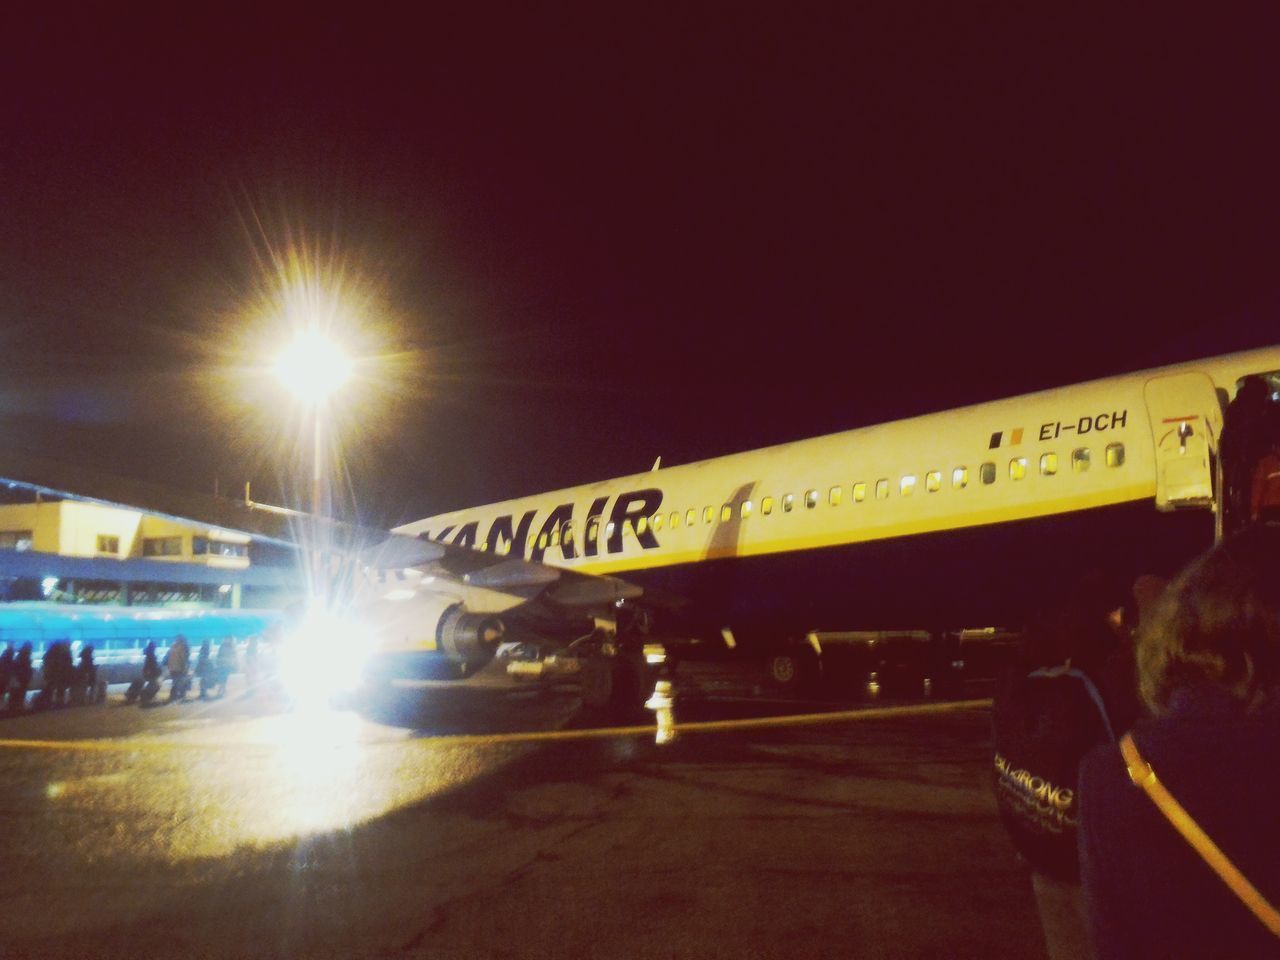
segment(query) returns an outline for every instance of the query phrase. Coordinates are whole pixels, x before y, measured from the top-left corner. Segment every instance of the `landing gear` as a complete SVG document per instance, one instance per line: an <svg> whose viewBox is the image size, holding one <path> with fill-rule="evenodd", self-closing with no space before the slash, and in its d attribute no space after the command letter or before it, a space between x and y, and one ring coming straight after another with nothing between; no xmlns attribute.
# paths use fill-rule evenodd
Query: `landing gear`
<svg viewBox="0 0 1280 960"><path fill-rule="evenodd" d="M647 683L649 671L641 654L628 651L617 651L611 654L603 651L585 657L581 673L581 694L584 706L593 711L601 711L620 719L628 719L642 715L645 702L653 684Z"/></svg>

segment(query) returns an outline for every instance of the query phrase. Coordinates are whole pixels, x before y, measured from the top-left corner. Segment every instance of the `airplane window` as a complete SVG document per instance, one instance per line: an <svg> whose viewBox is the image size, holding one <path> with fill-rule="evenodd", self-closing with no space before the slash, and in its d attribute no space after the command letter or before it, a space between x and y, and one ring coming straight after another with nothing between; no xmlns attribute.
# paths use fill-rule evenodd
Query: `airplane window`
<svg viewBox="0 0 1280 960"><path fill-rule="evenodd" d="M786 494L783 498L783 512L791 512L794 504L794 495L790 494Z"/></svg>
<svg viewBox="0 0 1280 960"><path fill-rule="evenodd" d="M709 524L713 522L714 516L714 508L711 506L705 506L703 513L703 520L705 524Z"/></svg>
<svg viewBox="0 0 1280 960"><path fill-rule="evenodd" d="M889 483L888 479L881 479L877 480L875 494L877 499L882 500L888 499L889 493Z"/></svg>
<svg viewBox="0 0 1280 960"><path fill-rule="evenodd" d="M1020 458L1014 458L1009 461L1009 475L1012 480L1020 480L1025 478L1027 469L1027 460L1024 456Z"/></svg>
<svg viewBox="0 0 1280 960"><path fill-rule="evenodd" d="M545 532L539 535L538 542L539 549L544 550L548 547L548 536Z"/></svg>
<svg viewBox="0 0 1280 960"><path fill-rule="evenodd" d="M761 511L763 515L769 515L772 513L774 501L772 497L764 497L761 503Z"/></svg>
<svg viewBox="0 0 1280 960"><path fill-rule="evenodd" d="M1040 460L1040 471L1042 475L1049 476L1057 474L1058 465L1056 453L1046 453L1041 455Z"/></svg>
<svg viewBox="0 0 1280 960"><path fill-rule="evenodd" d="M586 529L585 540L589 542L593 541L597 538L599 525L599 519L592 517L588 522Z"/></svg>
<svg viewBox="0 0 1280 960"><path fill-rule="evenodd" d="M926 474L926 490L931 493L940 491L941 486L941 473L938 471L931 471Z"/></svg>
<svg viewBox="0 0 1280 960"><path fill-rule="evenodd" d="M611 521L606 524L606 538L612 537L615 531L616 527L614 522Z"/></svg>
<svg viewBox="0 0 1280 960"><path fill-rule="evenodd" d="M985 485L989 485L994 483L996 478L996 468L994 462L986 462L980 465L980 480Z"/></svg>
<svg viewBox="0 0 1280 960"><path fill-rule="evenodd" d="M962 489L968 486L969 474L967 467L962 467L954 468L952 475L952 484L954 489Z"/></svg>
<svg viewBox="0 0 1280 960"><path fill-rule="evenodd" d="M511 547L511 541L507 540L504 538L500 538L497 545L496 553L501 556L505 556L509 554Z"/></svg>
<svg viewBox="0 0 1280 960"><path fill-rule="evenodd" d="M748 517L752 512L753 508L753 504L751 500L744 500L740 506L740 517L744 519Z"/></svg>
<svg viewBox="0 0 1280 960"><path fill-rule="evenodd" d="M1089 470L1091 463L1091 456L1089 448L1076 448L1072 453L1072 468L1074 472L1082 473Z"/></svg>
<svg viewBox="0 0 1280 960"><path fill-rule="evenodd" d="M911 496L916 485L916 477L913 475L905 475L901 478L900 485L900 492L903 497Z"/></svg>
<svg viewBox="0 0 1280 960"><path fill-rule="evenodd" d="M809 489L805 495L805 507L812 510L816 505L818 501L818 492L814 489Z"/></svg>
<svg viewBox="0 0 1280 960"><path fill-rule="evenodd" d="M1111 443L1105 449L1105 458L1107 467L1118 467L1123 465L1125 461L1124 445L1121 443Z"/></svg>
<svg viewBox="0 0 1280 960"><path fill-rule="evenodd" d="M840 504L842 497L842 486L832 486L829 491L829 504L832 506L837 506Z"/></svg>
<svg viewBox="0 0 1280 960"><path fill-rule="evenodd" d="M659 513L655 513L651 520L651 527L656 531L662 530L664 523L664 516Z"/></svg>
<svg viewBox="0 0 1280 960"><path fill-rule="evenodd" d="M679 528L681 524L681 515L679 511L673 511L670 515L670 528L674 530Z"/></svg>
<svg viewBox="0 0 1280 960"><path fill-rule="evenodd" d="M867 486L865 482L858 482L853 484L853 497L855 502L862 502L865 500L867 491Z"/></svg>
<svg viewBox="0 0 1280 960"><path fill-rule="evenodd" d="M642 516L634 521L635 531L638 534L644 534L648 529L648 518L643 516Z"/></svg>
<svg viewBox="0 0 1280 960"><path fill-rule="evenodd" d="M478 549L482 552L488 552L488 542L486 541L479 544Z"/></svg>
<svg viewBox="0 0 1280 960"><path fill-rule="evenodd" d="M687 526L695 526L697 514L696 508L688 508L686 515L685 522Z"/></svg>
<svg viewBox="0 0 1280 960"><path fill-rule="evenodd" d="M733 515L733 509L731 504L724 504L721 509L721 522L727 522L731 520Z"/></svg>
<svg viewBox="0 0 1280 960"><path fill-rule="evenodd" d="M571 524L566 524L563 529L562 534L562 543L567 546L572 546L573 542L573 532Z"/></svg>

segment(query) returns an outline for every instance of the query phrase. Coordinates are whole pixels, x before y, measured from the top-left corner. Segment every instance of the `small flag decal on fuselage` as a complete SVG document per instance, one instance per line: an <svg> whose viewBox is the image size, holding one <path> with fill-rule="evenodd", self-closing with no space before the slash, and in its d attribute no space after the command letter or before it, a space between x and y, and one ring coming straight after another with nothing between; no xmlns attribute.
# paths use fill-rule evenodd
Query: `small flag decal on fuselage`
<svg viewBox="0 0 1280 960"><path fill-rule="evenodd" d="M1017 446L1021 444L1024 429L1020 427L1008 432L1008 446ZM1006 435L1005 431L996 431L991 434L989 445L989 449L996 449L1001 447Z"/></svg>

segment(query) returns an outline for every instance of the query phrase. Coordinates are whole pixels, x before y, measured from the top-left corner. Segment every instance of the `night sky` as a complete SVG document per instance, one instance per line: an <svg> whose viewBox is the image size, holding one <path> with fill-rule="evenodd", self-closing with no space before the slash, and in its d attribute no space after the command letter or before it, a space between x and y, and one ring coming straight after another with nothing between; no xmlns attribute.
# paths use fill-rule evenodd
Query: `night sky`
<svg viewBox="0 0 1280 960"><path fill-rule="evenodd" d="M340 418L347 510L376 524L647 469L659 454L667 465L1280 339L1280 31L1275 16L1172 20L1158 4L1119 15L1108 6L1062 16L965 4L815 5L613 5L402 14L354 5L347 14L169 11L122 16L112 9L36 21L9 11L0 20L0 443L186 489L225 492L252 478L256 498L294 501L309 438L263 366L288 329L275 294L279 264L294 254L350 304L338 331L363 359Z"/></svg>

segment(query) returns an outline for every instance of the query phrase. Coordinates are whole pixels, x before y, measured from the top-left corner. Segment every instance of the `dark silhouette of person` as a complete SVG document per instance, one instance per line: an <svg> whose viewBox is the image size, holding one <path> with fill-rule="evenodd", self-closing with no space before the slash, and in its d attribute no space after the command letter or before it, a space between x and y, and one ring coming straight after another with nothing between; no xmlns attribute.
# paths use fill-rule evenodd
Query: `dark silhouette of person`
<svg viewBox="0 0 1280 960"><path fill-rule="evenodd" d="M1251 884L1274 904L1280 896L1280 857L1276 857L1275 802L1280 786L1280 600L1280 529L1263 525L1242 530L1193 563L1164 592L1150 620L1140 632L1137 651L1138 688L1152 715L1138 722L1129 734L1150 771ZM1109 745L1092 750L1081 763L1079 840L1082 882L1094 944L1099 958L1280 957L1280 942L1171 824L1139 784L1152 782L1140 766L1131 775L1120 747Z"/></svg>
<svg viewBox="0 0 1280 960"><path fill-rule="evenodd" d="M1243 528L1251 521L1254 505L1254 484L1258 464L1272 449L1280 438L1277 431L1277 409L1271 398L1271 387L1263 377L1252 376L1245 379L1226 409L1219 451L1222 462L1224 482L1224 530L1229 535Z"/></svg>
<svg viewBox="0 0 1280 960"><path fill-rule="evenodd" d="M47 706L59 706L67 704L71 687L74 681L74 664L69 644L64 641L56 641L48 646L41 661L44 687L40 697Z"/></svg>
<svg viewBox="0 0 1280 960"><path fill-rule="evenodd" d="M214 682L214 666L210 641L204 640L201 645L198 653L196 665L194 669L194 675L199 681L198 699L207 700L210 694L210 689Z"/></svg>
<svg viewBox="0 0 1280 960"><path fill-rule="evenodd" d="M168 699L171 703L175 699L181 701L185 700L190 681L188 676L190 651L186 638L182 634L178 634L166 655L165 660L172 681Z"/></svg>
<svg viewBox="0 0 1280 960"><path fill-rule="evenodd" d="M76 688L84 702L92 703L97 702L96 692L98 671L94 659L94 646L89 644L81 647Z"/></svg>
<svg viewBox="0 0 1280 960"><path fill-rule="evenodd" d="M11 712L18 712L25 709L26 699L34 671L32 660L32 644L28 642L22 645L13 663L11 684L8 691L9 701L9 708Z"/></svg>
<svg viewBox="0 0 1280 960"><path fill-rule="evenodd" d="M2 705L9 688L13 673L15 651L11 643L6 643L4 651L0 651L0 705Z"/></svg>
<svg viewBox="0 0 1280 960"><path fill-rule="evenodd" d="M219 647L215 661L215 681L217 688L216 695L220 697L226 695L230 676L237 670L237 664L236 641L232 638L226 638Z"/></svg>

